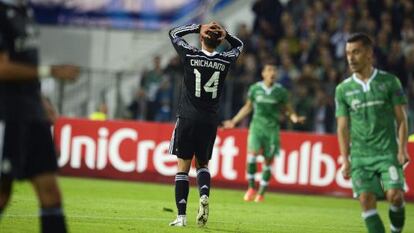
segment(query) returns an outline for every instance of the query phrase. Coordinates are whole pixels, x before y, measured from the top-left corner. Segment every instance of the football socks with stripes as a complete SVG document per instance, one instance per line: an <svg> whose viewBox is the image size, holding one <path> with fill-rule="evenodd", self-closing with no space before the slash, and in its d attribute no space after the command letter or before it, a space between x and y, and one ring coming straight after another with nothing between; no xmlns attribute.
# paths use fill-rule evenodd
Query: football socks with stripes
<svg viewBox="0 0 414 233"><path fill-rule="evenodd" d="M391 232L394 233L398 233L402 232L403 227L405 222L405 208L404 203L403 205L399 207L391 205L389 209L389 217L391 224Z"/></svg>
<svg viewBox="0 0 414 233"><path fill-rule="evenodd" d="M176 204L178 211L178 215L186 215L187 197L188 199L189 189L189 180L188 173L183 172L179 172L176 174L175 181L175 196Z"/></svg>
<svg viewBox="0 0 414 233"><path fill-rule="evenodd" d="M385 233L385 230L384 225L376 209L372 209L362 213L362 218L363 216L368 232L369 233Z"/></svg>
<svg viewBox="0 0 414 233"><path fill-rule="evenodd" d="M254 177L257 170L256 159L256 157L252 155L248 155L247 161L248 159L247 167L247 171L248 187L251 188L255 188L255 177Z"/></svg>
<svg viewBox="0 0 414 233"><path fill-rule="evenodd" d="M271 166L269 166L265 165L263 168L262 175L262 179L260 183L260 186L258 194L261 195L263 195L265 192L268 186L269 181L271 176Z"/></svg>
<svg viewBox="0 0 414 233"><path fill-rule="evenodd" d="M201 168L197 170L197 185L198 183L200 197L204 195L209 196L210 191L210 187L211 179L210 173L208 168Z"/></svg>

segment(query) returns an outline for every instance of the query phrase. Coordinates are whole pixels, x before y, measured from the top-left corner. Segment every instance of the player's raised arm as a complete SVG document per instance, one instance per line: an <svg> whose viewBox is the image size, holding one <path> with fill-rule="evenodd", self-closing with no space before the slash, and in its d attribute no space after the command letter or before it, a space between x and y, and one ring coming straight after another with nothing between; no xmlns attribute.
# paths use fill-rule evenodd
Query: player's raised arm
<svg viewBox="0 0 414 233"><path fill-rule="evenodd" d="M182 37L188 34L195 33L200 33L201 25L199 24L192 24L190 25L186 25L173 28L169 31L169 36L172 43L177 52L181 55L184 51L191 49L195 49L187 43Z"/></svg>
<svg viewBox="0 0 414 233"><path fill-rule="evenodd" d="M244 45L242 41L235 36L232 35L226 31L224 32L226 32L225 37L225 38L229 43L231 45L231 49L223 54L226 55L230 57L234 57L235 60L241 53Z"/></svg>

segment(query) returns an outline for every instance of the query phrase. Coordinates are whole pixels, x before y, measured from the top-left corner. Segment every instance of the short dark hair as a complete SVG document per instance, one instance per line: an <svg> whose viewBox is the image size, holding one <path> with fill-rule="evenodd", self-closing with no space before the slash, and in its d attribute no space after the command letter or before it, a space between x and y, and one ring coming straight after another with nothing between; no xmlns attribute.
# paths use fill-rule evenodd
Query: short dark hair
<svg viewBox="0 0 414 233"><path fill-rule="evenodd" d="M218 45L222 42L218 39L221 37L221 34L217 32L209 31L205 32L211 37L207 38L209 37L204 37L204 43L209 47L214 49L218 47Z"/></svg>
<svg viewBox="0 0 414 233"><path fill-rule="evenodd" d="M373 48L374 44L373 41L367 34L363 33L353 33L355 34L350 35L348 39L347 38L347 43L361 42L363 46L369 48Z"/></svg>
<svg viewBox="0 0 414 233"><path fill-rule="evenodd" d="M269 59L265 60L262 64L262 70L267 66L272 66L277 67L276 61L273 59Z"/></svg>

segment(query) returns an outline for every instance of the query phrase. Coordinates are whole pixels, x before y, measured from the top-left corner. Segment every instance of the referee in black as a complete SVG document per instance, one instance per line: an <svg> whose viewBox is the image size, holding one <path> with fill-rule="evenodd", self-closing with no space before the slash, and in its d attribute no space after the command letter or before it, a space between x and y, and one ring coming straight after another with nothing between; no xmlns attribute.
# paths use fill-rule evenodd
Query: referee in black
<svg viewBox="0 0 414 233"><path fill-rule="evenodd" d="M173 45L180 57L184 70L184 74L179 105L177 115L177 119L170 146L170 154L177 155L178 165L178 171L175 178L175 196L178 213L176 220L169 225L181 227L187 225L186 213L187 199L189 191L189 179L188 175L193 157L196 157L197 181L200 197L199 208L196 221L199 226L204 226L208 220L209 206L210 180L211 179L208 167L208 163L211 157L217 131L219 101L224 85L224 81L231 65L235 62L242 50L243 44L239 39L229 34L217 23L213 22L201 25L195 24L178 27L170 30L169 35ZM188 44L182 37L190 33L196 33L200 34L201 50ZM215 51L217 47L225 38L231 46L230 50L223 52Z"/></svg>
<svg viewBox="0 0 414 233"><path fill-rule="evenodd" d="M79 68L70 65L38 66L38 49L37 32L31 18L32 13L23 0L0 0L0 219L11 196L13 180L28 179L32 184L39 200L41 229L45 233L58 233L67 232L62 205L62 199L57 180L57 159L51 134L50 124L42 103L39 78L50 76L60 80L73 80L79 75Z"/></svg>

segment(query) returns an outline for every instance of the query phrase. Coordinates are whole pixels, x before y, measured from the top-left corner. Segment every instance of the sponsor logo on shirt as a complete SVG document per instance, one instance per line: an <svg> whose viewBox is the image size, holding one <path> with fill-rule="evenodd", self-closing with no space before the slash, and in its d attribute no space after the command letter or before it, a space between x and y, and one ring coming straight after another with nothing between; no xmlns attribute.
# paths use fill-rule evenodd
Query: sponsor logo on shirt
<svg viewBox="0 0 414 233"><path fill-rule="evenodd" d="M274 104L278 102L277 100L267 98L262 95L258 95L255 100L257 101L255 102L261 103L265 103Z"/></svg>
<svg viewBox="0 0 414 233"><path fill-rule="evenodd" d="M352 90L354 91L349 91L345 93L345 96L351 96L357 94L361 93L360 92L360 90Z"/></svg>
<svg viewBox="0 0 414 233"><path fill-rule="evenodd" d="M351 108L356 111L357 109L362 108L369 107L377 105L383 105L384 103L384 101L382 100L368 101L364 103L361 103L361 101L357 99L353 99L351 103Z"/></svg>

